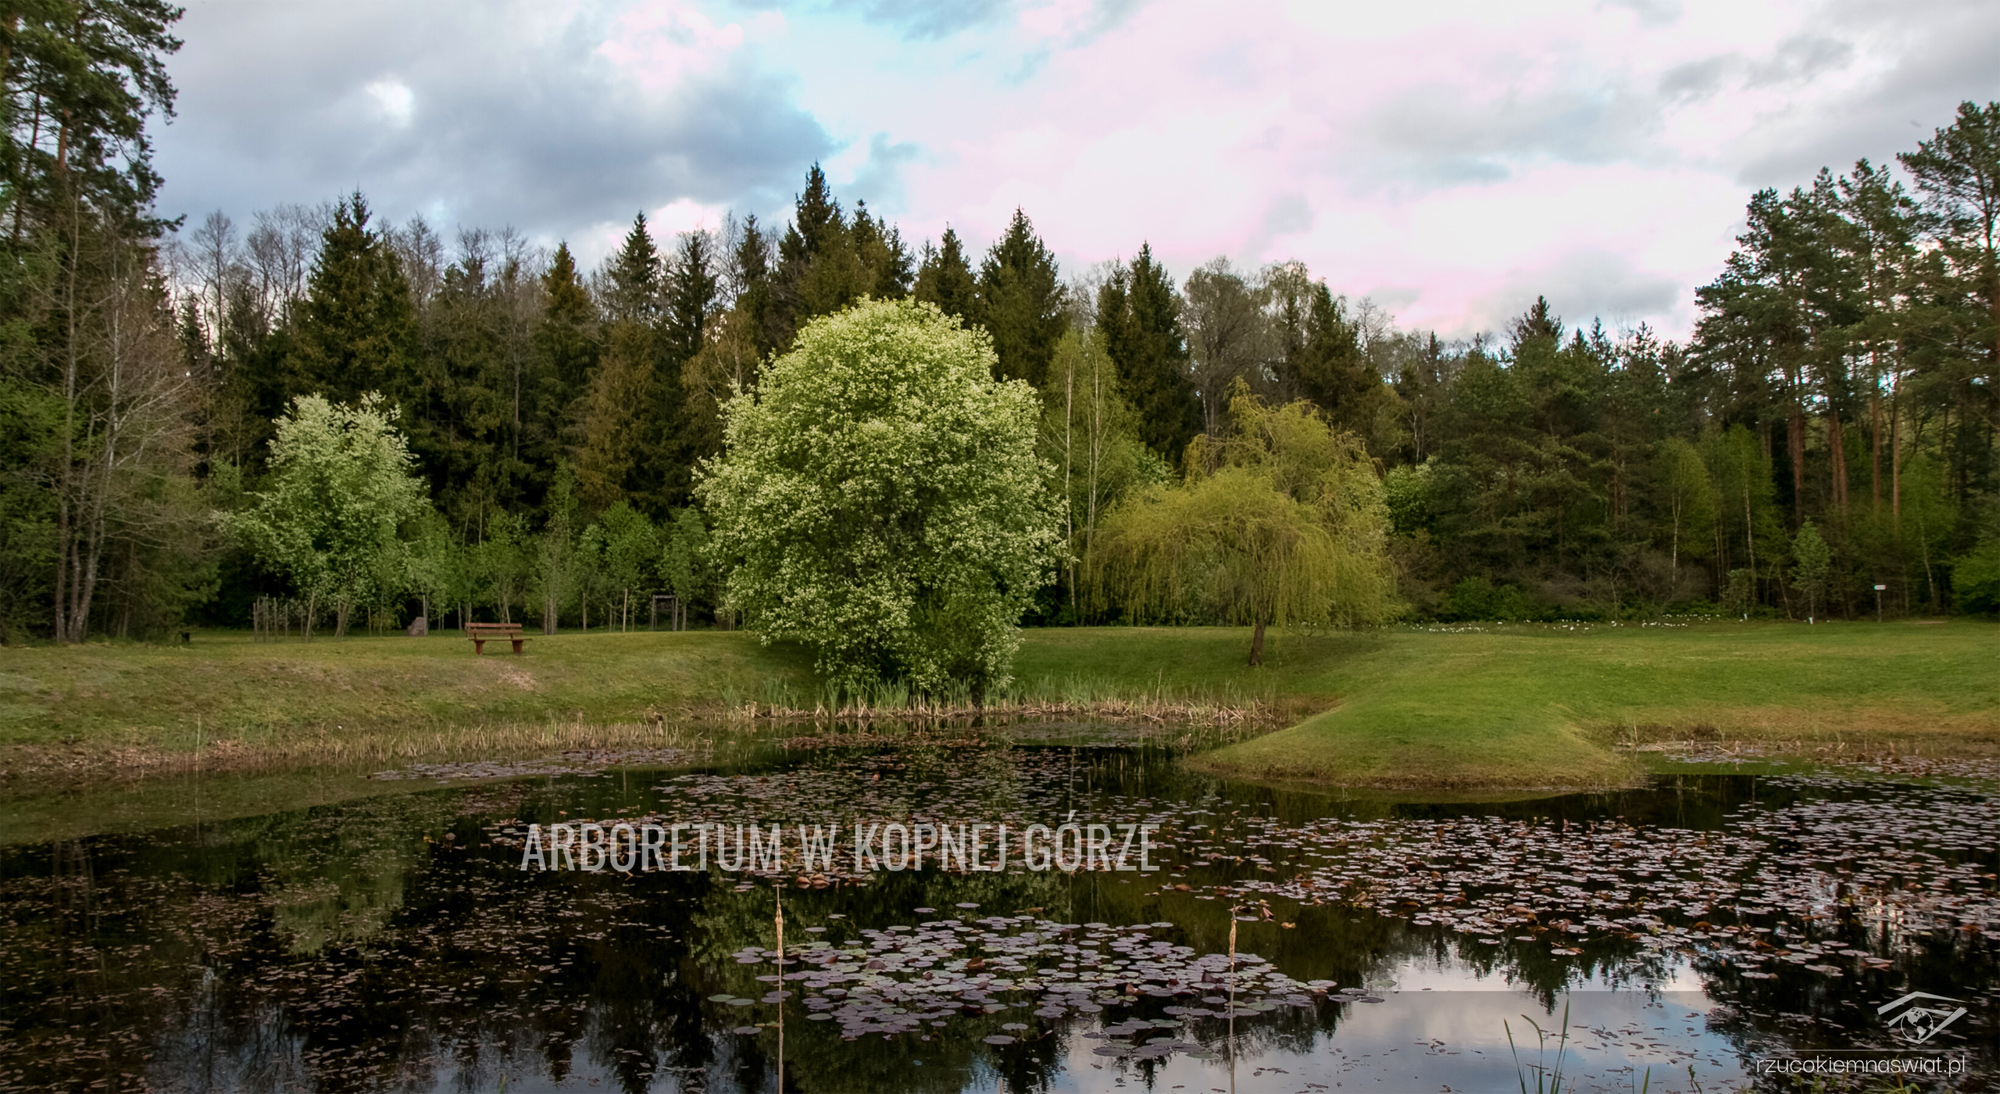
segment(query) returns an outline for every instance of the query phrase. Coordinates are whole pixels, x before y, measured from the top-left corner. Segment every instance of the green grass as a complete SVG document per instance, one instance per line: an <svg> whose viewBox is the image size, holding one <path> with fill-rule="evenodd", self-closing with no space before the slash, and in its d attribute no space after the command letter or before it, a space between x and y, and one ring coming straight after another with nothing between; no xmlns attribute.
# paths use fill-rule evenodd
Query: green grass
<svg viewBox="0 0 2000 1094"><path fill-rule="evenodd" d="M1469 634L1418 630L1274 635L1264 668L1246 668L1247 631L1223 628L1118 628L1026 631L1010 698L1018 703L1251 704L1301 713L1299 724L1205 754L1194 762L1218 774L1363 786L1473 789L1613 784L1633 778L1638 762L1624 744L1685 737L1762 742L1803 751L1826 748L1991 749L2000 737L2000 627L1958 621L1946 624L1710 624L1684 628L1491 626ZM676 743L690 721L771 703L811 709L822 692L799 651L762 647L747 633L600 633L533 638L525 656L475 656L457 635L254 643L244 634L201 632L190 647L108 644L0 649L0 767L17 778L45 773L230 768L511 755L567 748Z"/></svg>
<svg viewBox="0 0 2000 1094"><path fill-rule="evenodd" d="M1352 639L1343 656L1329 655L1315 681L1341 698L1337 706L1287 729L1218 750L1197 761L1208 770L1264 779L1302 779L1364 786L1476 788L1607 785L1632 778L1637 758L1618 747L1661 740L1701 739L1762 744L1793 752L1988 749L2000 740L2000 629L1983 623L1946 624L1708 625L1680 628L1596 626L1585 632L1543 627L1487 626L1479 633L1385 632L1376 639Z"/></svg>

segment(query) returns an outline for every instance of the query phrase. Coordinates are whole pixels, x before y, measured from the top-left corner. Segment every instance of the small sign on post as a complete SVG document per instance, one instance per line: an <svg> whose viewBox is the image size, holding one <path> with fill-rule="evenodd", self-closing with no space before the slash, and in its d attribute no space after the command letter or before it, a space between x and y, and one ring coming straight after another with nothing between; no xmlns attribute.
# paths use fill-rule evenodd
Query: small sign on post
<svg viewBox="0 0 2000 1094"><path fill-rule="evenodd" d="M1878 583L1873 586L1877 602L1877 607L1878 625L1882 620L1882 594L1887 585Z"/></svg>

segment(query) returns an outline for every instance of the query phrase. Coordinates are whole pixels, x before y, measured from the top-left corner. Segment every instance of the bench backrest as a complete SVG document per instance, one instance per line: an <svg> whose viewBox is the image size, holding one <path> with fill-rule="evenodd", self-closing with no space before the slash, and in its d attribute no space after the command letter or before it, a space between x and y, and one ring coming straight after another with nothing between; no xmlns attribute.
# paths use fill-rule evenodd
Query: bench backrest
<svg viewBox="0 0 2000 1094"><path fill-rule="evenodd" d="M522 624L484 623L469 623L466 628L469 633L487 634L518 635L522 629Z"/></svg>

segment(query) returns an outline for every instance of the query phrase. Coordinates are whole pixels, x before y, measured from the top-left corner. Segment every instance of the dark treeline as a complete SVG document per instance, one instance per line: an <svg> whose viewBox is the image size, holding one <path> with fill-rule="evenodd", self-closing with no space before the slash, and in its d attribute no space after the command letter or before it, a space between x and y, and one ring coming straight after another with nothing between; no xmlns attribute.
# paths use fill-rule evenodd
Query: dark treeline
<svg viewBox="0 0 2000 1094"><path fill-rule="evenodd" d="M1864 162L1786 193L1758 192L1724 274L1698 292L1702 318L1689 342L1566 324L1540 299L1498 336L1448 343L1340 296L1299 262L1241 271L1220 258L1176 278L1142 242L1134 257L1065 275L1024 212L981 254L952 231L914 247L861 200L845 207L815 165L784 225L730 217L720 229L657 237L640 215L616 252L590 270L511 231L382 223L359 192L330 203L170 226L154 219L145 119L173 105L161 67L176 9L127 0L24 10L0 36L6 91L0 434L0 635L153 635L191 621L241 626L294 591L219 533L215 514L241 507L263 479L274 421L304 394L352 404L373 391L394 411L428 487L433 510L406 531L407 551L360 608L379 627L413 616L538 620L544 626L650 623L652 594L675 594L689 621L726 623L691 488L695 467L722 446L720 408L811 320L867 298L914 297L991 336L1001 374L1044 393L1044 451L1080 557L1101 519L1128 491L1175 477L1191 440L1224 432L1233 393L1309 403L1376 457L1390 498L1403 599L1424 618L1648 617L1665 612L1846 616L1896 613L1994 609L2000 593L1994 478L1996 365L2000 365L2000 105L1972 106L1889 169ZM1090 621L1072 565L1041 596L1034 623Z"/></svg>

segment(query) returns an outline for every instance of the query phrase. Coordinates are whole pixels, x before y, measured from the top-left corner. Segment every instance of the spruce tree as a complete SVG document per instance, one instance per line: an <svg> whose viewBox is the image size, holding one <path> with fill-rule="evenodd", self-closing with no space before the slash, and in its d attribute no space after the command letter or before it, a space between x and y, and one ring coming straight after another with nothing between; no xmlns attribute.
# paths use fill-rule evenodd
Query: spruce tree
<svg viewBox="0 0 2000 1094"><path fill-rule="evenodd" d="M532 449L536 462L552 468L564 456L573 408L578 406L602 352L596 307L579 276L573 256L561 242L541 280L544 306L530 339L536 382L527 397L524 415L535 442Z"/></svg>
<svg viewBox="0 0 2000 1094"><path fill-rule="evenodd" d="M756 216L752 214L745 218L737 244L730 256L729 268L734 298L731 323L734 333L747 340L758 358L765 357L777 347L779 340L776 328L777 319L771 263L772 240L759 224Z"/></svg>
<svg viewBox="0 0 2000 1094"><path fill-rule="evenodd" d="M959 236L947 225L937 247L925 244L913 294L917 300L936 305L944 314L959 319L962 325L970 326L977 322L978 290L977 280L966 257Z"/></svg>
<svg viewBox="0 0 2000 1094"><path fill-rule="evenodd" d="M565 242L560 243L542 280L545 304L534 334L535 351L544 360L543 374L552 378L564 404L580 394L596 361L599 350L597 309L581 279L573 257Z"/></svg>
<svg viewBox="0 0 2000 1094"><path fill-rule="evenodd" d="M877 299L898 299L909 295L913 273L910 254L902 241L899 230L885 220L871 217L864 201L857 201L851 231L855 253L865 272L866 293Z"/></svg>
<svg viewBox="0 0 2000 1094"><path fill-rule="evenodd" d="M775 280L773 330L776 348L788 347L795 332L811 318L845 309L873 289L870 274L856 250L854 235L817 162L808 172L806 188L796 199L794 218L779 244L779 266Z"/></svg>
<svg viewBox="0 0 2000 1094"><path fill-rule="evenodd" d="M1323 281L1313 282L1297 305L1297 315L1286 314L1291 306L1281 309L1280 323L1285 342L1279 368L1283 385L1289 397L1310 400L1336 427L1367 435L1373 414L1388 390L1361 351L1358 328L1347 319L1343 300L1334 296Z"/></svg>
<svg viewBox="0 0 2000 1094"><path fill-rule="evenodd" d="M1149 245L1144 245L1129 265L1117 271L1099 291L1097 313L1109 353L1116 364L1121 388L1139 416L1141 440L1171 465L1177 465L1184 448L1202 429L1202 413L1189 373L1189 357L1180 318L1180 301L1169 273L1152 258Z"/></svg>
<svg viewBox="0 0 2000 1094"><path fill-rule="evenodd" d="M992 336L998 361L996 379L1023 379L1038 389L1044 384L1055 346L1068 323L1055 261L1022 210L1017 208L1004 235L989 251L981 266L978 282L979 318Z"/></svg>
<svg viewBox="0 0 2000 1094"><path fill-rule="evenodd" d="M658 318L663 274L661 258L651 237L643 210L637 216L620 249L609 263L606 307L611 321L651 324Z"/></svg>
<svg viewBox="0 0 2000 1094"><path fill-rule="evenodd" d="M721 289L713 238L706 233L697 231L684 234L680 239L675 259L665 281L662 333L667 357L676 369L701 350L705 330L714 313Z"/></svg>
<svg viewBox="0 0 2000 1094"><path fill-rule="evenodd" d="M292 360L292 394L320 393L337 402L352 403L365 391L378 391L402 401L416 335L409 291L395 256L379 234L369 228L370 210L358 191L340 201L325 232L302 305Z"/></svg>

